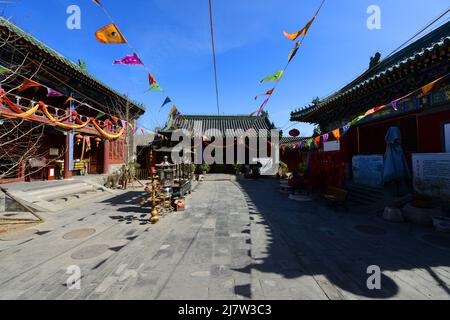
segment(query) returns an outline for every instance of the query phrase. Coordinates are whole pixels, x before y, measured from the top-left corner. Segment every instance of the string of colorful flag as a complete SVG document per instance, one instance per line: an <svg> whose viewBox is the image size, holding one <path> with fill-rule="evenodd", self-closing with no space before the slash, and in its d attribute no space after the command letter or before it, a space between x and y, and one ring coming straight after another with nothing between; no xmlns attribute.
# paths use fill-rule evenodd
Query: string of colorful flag
<svg viewBox="0 0 450 320"><path fill-rule="evenodd" d="M119 119L117 115L106 114L105 112L99 110L84 102L78 100L72 97L68 97L64 103L65 105L71 101L75 102L79 105L76 107L85 106L98 112L97 116L92 119L98 120L108 115L110 119L104 121L112 120L115 124L120 122L123 128L131 127L135 133L140 129L143 134L147 133L156 134L158 133L143 126L134 126L123 119ZM46 86L36 81L20 76L24 78L23 82L17 87L11 90L17 89L18 92L23 92L29 89L42 87L47 90L47 97L57 98L58 97L64 97L64 95L56 90ZM29 101L31 106L35 106L36 102L31 99L15 94L16 102L13 111L21 115L23 106L19 105L21 100ZM52 118L51 121L61 123L61 127L66 127L71 124L62 123L70 118L70 116L66 116L59 119ZM11 102L6 96L8 93L3 90L1 92L0 98L2 102ZM5 67L0 65L0 74L12 73L12 71ZM45 106L58 109L57 107L47 104ZM19 117L25 116L31 110L29 110ZM11 107L13 103L7 103L7 105ZM31 112L30 116L34 113ZM75 114L76 110L74 110Z"/></svg>
<svg viewBox="0 0 450 320"><path fill-rule="evenodd" d="M48 106L41 101L32 103L31 107L28 111L23 111L21 106L11 101L6 95L4 89L0 89L0 103L3 103L9 107L15 114L5 114L6 116L14 118L20 118L24 119L32 116L39 110L53 123L57 126L70 130L74 129L75 130L85 128L88 124L92 123L97 131L105 138L109 140L113 140L122 136L125 131L124 127L120 128L118 132L112 133L112 121L105 121L103 125L98 122L98 120L91 117L87 120L83 122L79 117L77 111L72 111L71 114L65 116L57 120L48 110ZM63 121L70 118L76 123L67 123ZM108 127L109 132L103 129Z"/></svg>
<svg viewBox="0 0 450 320"><path fill-rule="evenodd" d="M296 32L290 33L283 31L283 35L288 39L292 41L296 41L288 56L287 63L284 68L266 77L260 81L261 84L267 82L275 82L274 87L265 93L257 96L255 98L256 101L260 96L268 96L257 110L250 114L249 116L260 115L269 102L279 83L292 60L296 55L308 32L313 23L318 16L326 0L322 0L321 4L313 17L303 28ZM303 37L299 40L296 40L300 37Z"/></svg>
<svg viewBox="0 0 450 320"><path fill-rule="evenodd" d="M355 118L342 127L336 129L324 134L314 137L308 138L302 141L295 143L290 146L283 147L289 149L299 149L306 148L308 149L319 148L321 142L326 142L330 140L333 136L335 140L339 141L343 135L345 135L351 127L359 123L360 121L368 116L388 107L392 107L393 110L398 111L398 104L402 101L410 97L415 94L419 93L423 95L428 94L435 86L437 84L450 75L450 73L446 75L441 77L401 97L394 100L387 104L372 108L368 110L363 114Z"/></svg>
<svg viewBox="0 0 450 320"><path fill-rule="evenodd" d="M100 0L92 0L104 13L106 17L110 20L110 24L107 25L95 32L95 36L100 43L109 44L127 44L134 53L127 55L120 59L114 61L113 64L117 65L140 66L144 67L148 75L149 89L145 92L158 91L163 92L165 91L150 71L142 59L134 48L122 33ZM175 105L170 97L167 95L158 112L160 112L166 105L171 104ZM138 129L135 128L135 134Z"/></svg>

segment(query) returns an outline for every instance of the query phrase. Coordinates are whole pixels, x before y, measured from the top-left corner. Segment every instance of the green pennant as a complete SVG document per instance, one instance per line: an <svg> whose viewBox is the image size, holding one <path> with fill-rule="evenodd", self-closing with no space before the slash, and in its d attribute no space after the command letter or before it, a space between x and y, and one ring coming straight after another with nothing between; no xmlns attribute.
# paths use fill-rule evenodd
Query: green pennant
<svg viewBox="0 0 450 320"><path fill-rule="evenodd" d="M153 85L149 90L150 91L163 91L163 88L157 83Z"/></svg>
<svg viewBox="0 0 450 320"><path fill-rule="evenodd" d="M261 80L260 83L272 81L278 81L282 78L284 71L285 70L281 70Z"/></svg>
<svg viewBox="0 0 450 320"><path fill-rule="evenodd" d="M364 115L360 115L362 116L359 116L351 121L350 124L350 125L354 125L364 118L366 117Z"/></svg>
<svg viewBox="0 0 450 320"><path fill-rule="evenodd" d="M99 119L103 117L105 114L106 113L100 112L99 113L95 118L95 119Z"/></svg>
<svg viewBox="0 0 450 320"><path fill-rule="evenodd" d="M5 67L0 65L0 74L2 74L6 73L11 72L11 70Z"/></svg>

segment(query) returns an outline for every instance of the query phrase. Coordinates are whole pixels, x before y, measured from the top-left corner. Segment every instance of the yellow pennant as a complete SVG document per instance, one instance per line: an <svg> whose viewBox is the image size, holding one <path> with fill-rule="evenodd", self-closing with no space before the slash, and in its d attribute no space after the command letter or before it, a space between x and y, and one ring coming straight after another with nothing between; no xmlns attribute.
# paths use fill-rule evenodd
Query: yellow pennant
<svg viewBox="0 0 450 320"><path fill-rule="evenodd" d="M340 130L339 128L337 129L332 131L332 133L336 140L340 140L341 135L340 134Z"/></svg>
<svg viewBox="0 0 450 320"><path fill-rule="evenodd" d="M295 41L298 37L302 35L306 35L309 29L314 21L316 17L315 15L307 24L304 28L297 32L292 33L288 33L284 31L283 32L284 36L289 39L293 41Z"/></svg>
<svg viewBox="0 0 450 320"><path fill-rule="evenodd" d="M112 23L96 31L95 35L98 41L102 43L108 44L113 43L118 44L122 44L127 42L126 40L115 24Z"/></svg>

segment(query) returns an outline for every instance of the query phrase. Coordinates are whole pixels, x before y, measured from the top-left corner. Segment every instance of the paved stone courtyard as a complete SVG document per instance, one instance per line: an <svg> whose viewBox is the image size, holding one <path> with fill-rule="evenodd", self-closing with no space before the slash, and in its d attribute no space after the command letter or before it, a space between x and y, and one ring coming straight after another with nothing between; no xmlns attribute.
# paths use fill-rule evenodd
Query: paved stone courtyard
<svg viewBox="0 0 450 320"><path fill-rule="evenodd" d="M317 201L293 201L277 190L277 181L270 180L233 182L222 180L200 182L187 201L187 211L165 215L157 225L146 224L149 208L140 208L135 204L140 192L130 191L114 196L109 195L63 211L46 215L46 222L30 229L0 237L0 299L365 299L370 298L411 299L450 299L450 237L437 234L430 228L422 228L407 224L391 224L372 214L336 211ZM367 290L367 267L371 265L378 265L382 270L381 290ZM80 289L74 288L68 279L76 276L78 268L81 272Z"/></svg>

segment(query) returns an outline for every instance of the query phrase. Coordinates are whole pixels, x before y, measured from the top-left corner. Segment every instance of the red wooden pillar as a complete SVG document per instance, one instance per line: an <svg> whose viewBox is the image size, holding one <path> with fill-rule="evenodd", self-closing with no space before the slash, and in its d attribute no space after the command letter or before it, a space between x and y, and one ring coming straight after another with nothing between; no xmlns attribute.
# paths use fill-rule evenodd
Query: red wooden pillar
<svg viewBox="0 0 450 320"><path fill-rule="evenodd" d="M103 174L107 174L109 173L110 157L110 144L111 144L109 140L105 140L104 142L103 155Z"/></svg>
<svg viewBox="0 0 450 320"><path fill-rule="evenodd" d="M72 178L72 173L70 169L70 149L74 146L70 146L70 145L72 141L70 138L70 136L69 132L67 132L66 139L65 147L64 166L64 179L67 179Z"/></svg>

